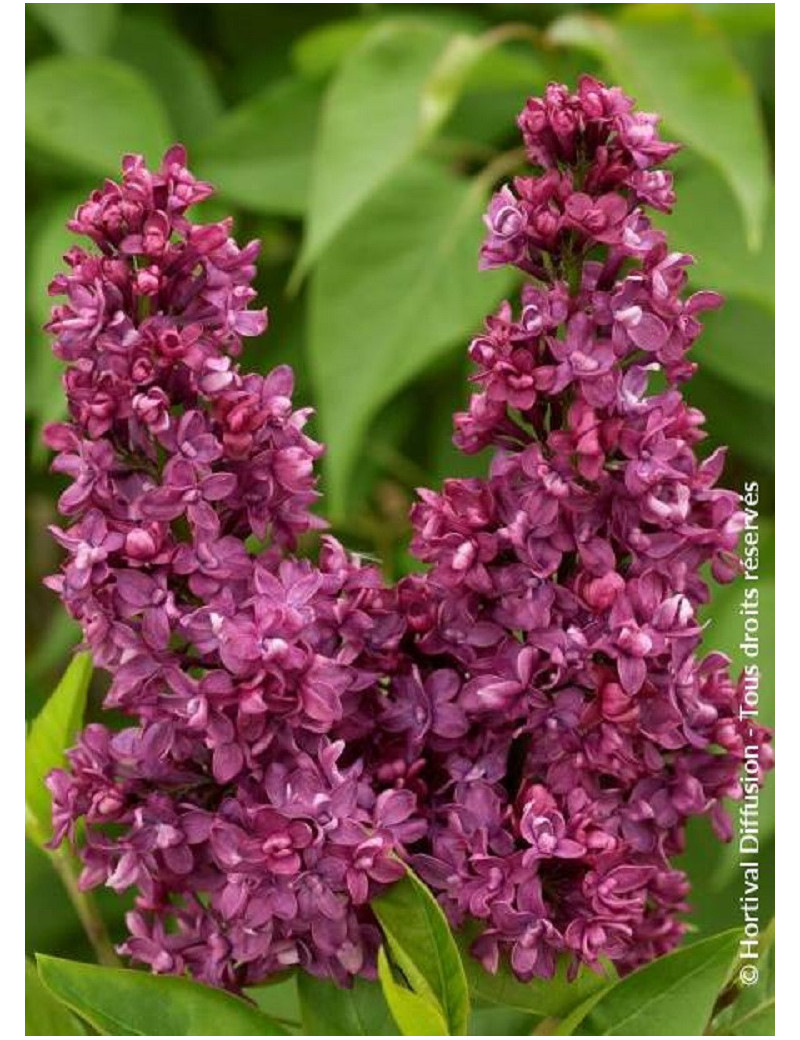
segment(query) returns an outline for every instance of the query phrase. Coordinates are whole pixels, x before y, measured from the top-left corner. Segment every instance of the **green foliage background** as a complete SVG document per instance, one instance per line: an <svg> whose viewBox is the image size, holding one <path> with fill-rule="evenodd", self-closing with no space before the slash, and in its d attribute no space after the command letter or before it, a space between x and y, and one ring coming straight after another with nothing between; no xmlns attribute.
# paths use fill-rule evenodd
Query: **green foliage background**
<svg viewBox="0 0 800 1040"><path fill-rule="evenodd" d="M323 471L324 510L347 545L379 557L390 579L408 570L408 511L416 485L438 486L444 477L483 471L486 461L461 458L450 445L450 414L467 399L465 345L485 315L515 284L507 272L476 273L482 209L493 184L516 169L515 115L525 99L554 78L572 83L583 70L617 82L646 108L663 112L666 132L687 144L675 164L679 206L666 223L674 247L697 254L693 284L720 290L729 298L725 310L711 316L694 354L701 366L688 395L708 416L708 448L730 444L727 485L760 484L762 721L773 722L773 404L774 382L773 214L774 4L40 4L26 7L27 83L27 561L26 718L34 718L66 665L77 632L40 580L57 566L58 554L47 534L58 489L38 439L42 424L62 414L59 372L41 328L50 310L46 287L70 241L63 222L100 178L116 174L122 153L141 150L152 164L173 140L186 143L195 171L216 183L219 197L205 205L210 216L234 213L238 237L263 239L258 287L270 310L270 330L245 355L245 365L261 371L287 360L297 372L297 401L317 407L314 432L330 446ZM703 821L692 829L685 865L693 878L692 941L737 925L740 879L735 848L719 846ZM78 921L46 857L28 845L26 951L76 957L89 955ZM739 658L738 587L722 590L707 615L708 642ZM762 923L772 916L772 786L762 800ZM100 896L111 934L122 932L122 901ZM89 717L97 715L101 687L96 678L89 696Z"/></svg>

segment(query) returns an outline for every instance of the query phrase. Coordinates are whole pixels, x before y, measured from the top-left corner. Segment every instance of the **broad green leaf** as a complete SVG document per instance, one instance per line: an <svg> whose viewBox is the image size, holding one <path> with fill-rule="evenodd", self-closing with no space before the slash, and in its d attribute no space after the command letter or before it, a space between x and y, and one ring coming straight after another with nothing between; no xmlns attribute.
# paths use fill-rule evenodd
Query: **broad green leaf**
<svg viewBox="0 0 800 1040"><path fill-rule="evenodd" d="M446 29L423 22L400 20L380 23L345 59L329 87L322 110L318 140L313 161L309 210L303 247L294 276L299 279L329 245L336 234L410 156L435 133L453 106L468 70L482 51L481 40L462 34L452 36Z"/></svg>
<svg viewBox="0 0 800 1040"><path fill-rule="evenodd" d="M539 53L529 46L519 44L512 46L492 47L484 48L472 67L468 71L466 84L469 91L499 91L517 88L521 91L519 108L521 108L525 98L543 89L547 81L548 73ZM507 113L506 122L515 128L518 110L512 109Z"/></svg>
<svg viewBox="0 0 800 1040"><path fill-rule="evenodd" d="M25 963L25 1036L54 1036L85 1035L86 1031L77 1018L46 989L39 978L35 965L26 958Z"/></svg>
<svg viewBox="0 0 800 1040"><path fill-rule="evenodd" d="M773 311L758 304L734 297L728 299L721 309L703 316L704 329L690 356L701 365L743 390L767 401L775 400L775 324ZM719 408L727 407L727 402L720 401Z"/></svg>
<svg viewBox="0 0 800 1040"><path fill-rule="evenodd" d="M222 104L216 85L204 60L185 38L169 25L149 15L142 15L125 10L120 19L110 50L111 55L139 72L156 92L179 139L191 147L211 132L222 111Z"/></svg>
<svg viewBox="0 0 800 1040"><path fill-rule="evenodd" d="M149 162L157 163L171 142L169 122L160 102L150 86L137 72L120 63L106 58L55 57L39 61L30 66L26 75L26 136L31 143L56 159L62 160L76 169L102 175L112 175L118 171L122 154L133 152L144 153Z"/></svg>
<svg viewBox="0 0 800 1040"><path fill-rule="evenodd" d="M639 107L661 113L670 132L718 168L732 189L743 215L747 241L752 249L758 248L768 202L769 171L766 141L754 88L728 47L723 35L710 20L689 5L665 4L637 4L625 9L614 23L593 14L570 14L555 22L547 34L553 43L579 46L599 56L625 90L635 96Z"/></svg>
<svg viewBox="0 0 800 1040"><path fill-rule="evenodd" d="M320 93L318 88L301 80L287 79L271 85L223 117L214 130L196 150L196 166L201 175L217 184L221 196L255 211L270 214L301 215L306 208L312 151L317 123Z"/></svg>
<svg viewBox="0 0 800 1040"><path fill-rule="evenodd" d="M671 214L654 214L654 221L667 233L670 248L691 253L696 262L689 270L690 280L694 288L711 288L768 309L774 308L775 276L774 199L771 195L764 223L761 247L756 251L748 250L741 222L732 218L736 207L736 201L726 181L709 163L696 161L690 162L682 161L676 170L676 186L677 202Z"/></svg>
<svg viewBox="0 0 800 1040"><path fill-rule="evenodd" d="M303 1028L308 1035L386 1035L397 1036L397 1031L379 983L356 977L350 989L342 988L332 982L315 978L301 971L296 978L300 999Z"/></svg>
<svg viewBox="0 0 800 1040"><path fill-rule="evenodd" d="M506 960L502 959L496 974L489 973L469 951L479 931L477 927L469 927L456 934L471 994L485 1001L542 1016L560 1018L581 1004L594 994L602 992L615 979L614 975L595 973L584 968L572 983L567 980L567 960L560 961L553 979L535 979L525 983L517 979Z"/></svg>
<svg viewBox="0 0 800 1040"><path fill-rule="evenodd" d="M151 975L145 972L102 967L40 955L37 959L40 977L50 992L100 1032L107 1035L191 1036L196 1035L286 1035L286 1030L248 1003L221 991L180 977Z"/></svg>
<svg viewBox="0 0 800 1040"><path fill-rule="evenodd" d="M43 781L49 772L62 764L65 751L71 746L82 722L88 689L93 669L92 661L89 653L79 653L73 659L56 689L32 724L26 738L25 792L26 814L26 832L33 842L42 844L49 839L51 832L51 813L50 796Z"/></svg>
<svg viewBox="0 0 800 1040"><path fill-rule="evenodd" d="M741 930L731 930L684 948L654 961L616 983L598 1001L581 1024L580 1031L582 1035L663 1036L699 1036L704 1033L717 997L730 972L741 935Z"/></svg>
<svg viewBox="0 0 800 1040"><path fill-rule="evenodd" d="M30 3L25 7L55 38L62 50L78 56L92 56L102 53L109 44L114 31L120 5L113 3Z"/></svg>
<svg viewBox="0 0 800 1040"><path fill-rule="evenodd" d="M437 1004L426 996L421 996L401 984L396 980L383 947L378 951L378 971L380 983L387 1002L393 1016L404 1036L437 1036L452 1035Z"/></svg>
<svg viewBox="0 0 800 1040"><path fill-rule="evenodd" d="M406 167L344 228L321 261L311 278L308 350L323 437L329 446L327 458L327 490L330 512L339 518L344 511L351 472L369 421L387 400L478 325L514 280L510 271L478 272L477 259L483 232L481 216L486 194L481 182L467 182L428 164L417 162Z"/></svg>
<svg viewBox="0 0 800 1040"><path fill-rule="evenodd" d="M345 56L356 47L375 26L375 19L361 17L338 20L317 26L301 37L294 45L291 52L293 65L301 75L312 80L322 80L333 72Z"/></svg>
<svg viewBox="0 0 800 1040"><path fill-rule="evenodd" d="M445 1032L454 1035L466 1035L469 1012L469 994L463 965L452 933L442 910L427 887L407 868L405 876L373 901L371 906L383 930L392 959L402 972L415 994L433 1004L440 1012L446 1025ZM395 1008L387 992L387 999L394 1015Z"/></svg>

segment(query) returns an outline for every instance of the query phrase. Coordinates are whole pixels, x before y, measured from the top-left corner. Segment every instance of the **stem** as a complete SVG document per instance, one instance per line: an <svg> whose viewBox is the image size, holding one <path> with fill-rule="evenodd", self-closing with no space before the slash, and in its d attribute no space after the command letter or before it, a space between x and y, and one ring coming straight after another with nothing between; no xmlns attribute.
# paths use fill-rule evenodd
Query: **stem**
<svg viewBox="0 0 800 1040"><path fill-rule="evenodd" d="M62 847L50 853L51 861L67 892L83 928L100 964L105 966L118 967L119 961L112 944L104 921L93 898L79 887L72 856L66 847Z"/></svg>

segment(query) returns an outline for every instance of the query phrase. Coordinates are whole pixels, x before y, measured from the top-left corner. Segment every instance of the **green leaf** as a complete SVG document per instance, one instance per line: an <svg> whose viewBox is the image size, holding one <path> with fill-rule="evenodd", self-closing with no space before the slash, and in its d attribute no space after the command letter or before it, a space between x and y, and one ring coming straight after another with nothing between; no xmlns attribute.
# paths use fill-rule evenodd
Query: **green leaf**
<svg viewBox="0 0 800 1040"><path fill-rule="evenodd" d="M397 982L383 947L378 951L378 973L381 986L394 1019L405 1036L438 1036L451 1035L446 1022L437 1004L427 997L421 996Z"/></svg>
<svg viewBox="0 0 800 1040"><path fill-rule="evenodd" d="M342 231L315 270L310 289L308 350L323 436L329 447L326 473L329 508L334 517L343 515L351 472L368 423L385 402L479 323L514 281L510 271L478 272L477 257L483 232L480 216L486 199L482 182L467 182L429 164L416 162L401 170Z"/></svg>
<svg viewBox="0 0 800 1040"><path fill-rule="evenodd" d="M696 160L691 162L681 161L676 171L677 202L671 214L654 214L654 222L666 232L671 248L691 253L696 262L689 270L690 281L695 288L712 288L770 310L774 308L775 257L774 226L774 196L771 197L763 227L761 247L755 252L748 249L740 221L731 218L737 203L727 183L711 165Z"/></svg>
<svg viewBox="0 0 800 1040"><path fill-rule="evenodd" d="M670 131L715 166L730 185L743 215L747 241L753 250L759 245L768 199L770 174L766 141L754 87L727 46L724 36L710 20L688 5L664 4L637 4L625 9L614 23L590 14L568 15L551 25L548 35L551 42L581 47L599 56L625 90L635 96L639 107L660 113Z"/></svg>
<svg viewBox="0 0 800 1040"><path fill-rule="evenodd" d="M570 1036L574 1034L579 1026L604 995L605 990L601 989L591 995L566 1014L558 1023L554 1031L554 1035Z"/></svg>
<svg viewBox="0 0 800 1040"><path fill-rule="evenodd" d="M287 79L271 85L236 109L226 114L196 151L196 166L201 175L218 185L221 196L255 211L269 214L302 215L307 204L312 152L318 115L320 92L318 88L301 80Z"/></svg>
<svg viewBox="0 0 800 1040"><path fill-rule="evenodd" d="M43 985L39 977L34 964L26 958L25 963L25 1036L51 1036L85 1035L86 1031L72 1013L57 1000L53 996Z"/></svg>
<svg viewBox="0 0 800 1040"><path fill-rule="evenodd" d="M301 1005L303 1029L309 1035L386 1035L397 1036L397 1031L379 983L356 977L350 989L344 989L330 981L321 980L302 972L296 976Z"/></svg>
<svg viewBox="0 0 800 1040"><path fill-rule="evenodd" d="M732 930L694 944L656 960L621 980L604 994L591 1009L580 1029L582 1035L606 1035L701 1036L707 1026L717 997L728 977L737 951L741 930Z"/></svg>
<svg viewBox="0 0 800 1040"><path fill-rule="evenodd" d="M251 1005L220 990L198 984L185 978L153 975L144 972L102 967L41 955L37 957L40 976L46 987L68 1007L84 1018L98 1031L107 1035L191 1036L196 1035L286 1035L286 1030Z"/></svg>
<svg viewBox="0 0 800 1040"><path fill-rule="evenodd" d="M372 902L371 906L382 927L392 959L402 972L415 995L432 1003L440 1013L446 1026L445 1033L452 1035L466 1035L469 1012L469 994L463 965L454 938L441 908L426 886L407 867L405 876ZM384 989L390 1007L395 1015L395 1008L388 992Z"/></svg>
<svg viewBox="0 0 800 1040"><path fill-rule="evenodd" d="M147 82L135 71L118 62L104 58L55 57L39 61L30 66L26 75L26 136L32 144L77 169L95 174L110 175L119 169L121 155L132 152L144 153L150 163L157 163L172 140L167 117L160 102Z"/></svg>
<svg viewBox="0 0 800 1040"><path fill-rule="evenodd" d="M703 318L704 329L690 356L698 363L744 391L753 394L766 401L775 400L775 329L774 314L759 304L731 297L720 310L706 314ZM725 402L720 402L720 407L726 407Z"/></svg>
<svg viewBox="0 0 800 1040"><path fill-rule="evenodd" d="M188 41L168 24L151 16L125 11L120 19L109 54L142 74L156 92L178 137L189 146L209 135L222 111L222 103L215 83L205 62Z"/></svg>
<svg viewBox="0 0 800 1040"><path fill-rule="evenodd" d="M65 52L79 56L92 56L102 53L110 42L118 16L119 5L114 3L32 3L27 5L27 9L52 35Z"/></svg>
<svg viewBox="0 0 800 1040"><path fill-rule="evenodd" d="M316 26L301 37L292 48L292 63L300 74L311 80L322 80L333 72L345 55L355 48L375 26L375 19L361 17L353 17L339 20Z"/></svg>
<svg viewBox="0 0 800 1040"><path fill-rule="evenodd" d="M25 793L26 821L26 834L35 842L42 844L49 839L51 832L51 818L50 795L43 783L47 773L63 764L65 750L71 746L82 722L88 689L93 669L91 657L88 653L79 653L73 659L56 689L32 724L26 739Z"/></svg>
<svg viewBox="0 0 800 1040"><path fill-rule="evenodd" d="M502 959L496 974L489 973L469 951L480 929L473 926L461 930L456 937L462 956L471 994L485 1001L546 1017L561 1018L595 994L601 993L615 978L615 974L598 974L584 968L572 983L567 980L568 958L559 961L554 978L544 980L534 979L527 983L519 981L513 973L506 959Z"/></svg>
<svg viewBox="0 0 800 1040"><path fill-rule="evenodd" d="M301 277L329 245L338 231L436 131L453 107L469 67L482 51L481 40L461 34L453 36L446 30L421 21L399 20L378 24L345 59L329 87L322 111L318 140L313 161L310 200L305 239L293 278Z"/></svg>

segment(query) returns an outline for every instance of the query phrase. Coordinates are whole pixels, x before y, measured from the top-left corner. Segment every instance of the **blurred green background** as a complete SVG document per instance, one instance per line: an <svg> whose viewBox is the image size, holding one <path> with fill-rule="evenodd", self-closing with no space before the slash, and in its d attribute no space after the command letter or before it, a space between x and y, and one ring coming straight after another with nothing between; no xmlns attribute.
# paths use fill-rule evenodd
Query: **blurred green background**
<svg viewBox="0 0 800 1040"><path fill-rule="evenodd" d="M666 134L687 144L675 163L679 206L666 222L674 247L697 255L693 284L723 291L729 304L709 318L694 354L701 366L687 393L708 416L708 448L730 444L727 485L758 479L761 491L761 616L762 722L773 720L773 404L774 384L773 211L774 5L770 4L27 4L27 502L27 718L37 712L67 662L77 631L40 581L59 561L45 527L54 520L57 489L39 440L42 424L62 414L59 372L41 328L50 310L46 287L70 242L63 223L98 180L116 174L123 152L143 152L153 165L174 140L186 143L194 171L216 183L219 195L204 206L211 219L233 212L238 238L264 242L257 286L270 310L270 329L245 355L245 366L262 371L287 360L297 371L297 402L315 405L314 433L330 446L323 470L324 510L345 543L378 557L390 579L408 570L408 511L415 487L485 470L486 460L460 457L450 445L451 413L467 400L465 345L488 311L515 288L513 273L477 273L482 211L491 188L518 168L516 112L552 78L572 84L584 70L619 84L645 108L663 113ZM720 847L702 820L692 829L685 864L694 881L691 921L702 935L737 924L740 878L735 847ZM27 848L27 949L78 957L87 953L76 918L42 852ZM727 587L708 611L707 643L737 656L739 589ZM773 813L771 785L762 802L762 924L772 915ZM106 892L101 902L115 935L121 929L122 901Z"/></svg>

